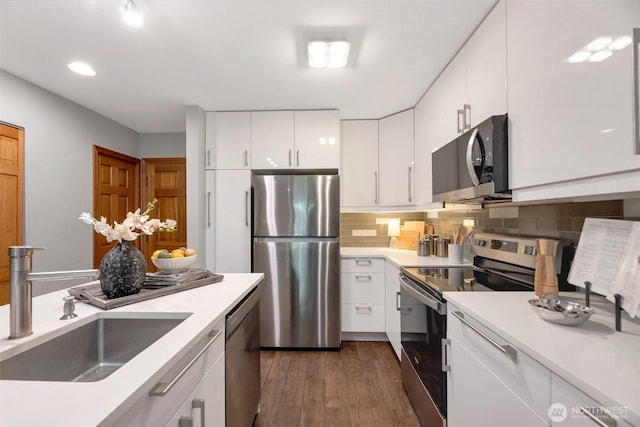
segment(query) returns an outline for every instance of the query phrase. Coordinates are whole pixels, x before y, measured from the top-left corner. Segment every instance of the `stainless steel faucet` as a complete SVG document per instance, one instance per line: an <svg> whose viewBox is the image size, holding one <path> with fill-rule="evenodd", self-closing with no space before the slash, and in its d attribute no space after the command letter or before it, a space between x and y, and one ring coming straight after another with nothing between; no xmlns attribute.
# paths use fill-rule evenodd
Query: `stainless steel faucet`
<svg viewBox="0 0 640 427"><path fill-rule="evenodd" d="M36 273L31 273L33 250L42 250L46 248L26 246L9 246L10 270L10 334L9 339L15 339L25 337L32 334L32 281L47 280L96 279L99 274L98 270L82 270Z"/></svg>

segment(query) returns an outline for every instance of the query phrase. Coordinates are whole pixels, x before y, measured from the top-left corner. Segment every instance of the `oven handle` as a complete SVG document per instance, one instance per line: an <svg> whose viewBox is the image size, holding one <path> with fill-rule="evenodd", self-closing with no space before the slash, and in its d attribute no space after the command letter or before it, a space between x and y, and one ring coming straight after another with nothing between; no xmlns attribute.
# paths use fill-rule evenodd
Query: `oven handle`
<svg viewBox="0 0 640 427"><path fill-rule="evenodd" d="M516 357L517 353L515 349L509 345L504 345L498 343L464 318L464 313L457 311L452 311L451 314L458 319L465 325L471 329L499 350L504 354L511 357Z"/></svg>
<svg viewBox="0 0 640 427"><path fill-rule="evenodd" d="M410 284L406 278L402 275L398 275L401 282L401 288L411 295L413 297L422 303L434 310L441 315L446 315L446 304L440 301L438 301L420 292Z"/></svg>

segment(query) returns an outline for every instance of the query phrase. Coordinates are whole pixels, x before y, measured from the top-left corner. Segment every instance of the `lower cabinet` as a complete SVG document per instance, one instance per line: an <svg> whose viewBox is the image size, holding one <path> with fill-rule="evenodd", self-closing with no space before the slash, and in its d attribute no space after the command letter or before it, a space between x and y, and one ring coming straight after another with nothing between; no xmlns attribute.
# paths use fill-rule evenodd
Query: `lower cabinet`
<svg viewBox="0 0 640 427"><path fill-rule="evenodd" d="M631 426L631 424L625 421L627 408L623 406L614 406L604 405L588 396L568 382L553 373L551 379L551 397L552 407L549 411L552 426L568 427L591 426L616 426L620 427Z"/></svg>
<svg viewBox="0 0 640 427"><path fill-rule="evenodd" d="M183 357L158 378L120 419L113 424L117 426L134 426L139 427L178 426L181 417L194 417L193 427L207 426L214 427L225 426L225 361L224 357L225 343L225 321L224 319L211 329L209 333L188 350Z"/></svg>
<svg viewBox="0 0 640 427"><path fill-rule="evenodd" d="M384 258L366 258L342 258L341 265L341 312L342 332L385 332L385 287Z"/></svg>
<svg viewBox="0 0 640 427"><path fill-rule="evenodd" d="M449 304L447 321L448 349L446 356L448 368L447 383L448 426L453 427L476 425L481 426L516 425L520 427L549 425L548 414L550 403L550 371L456 307Z"/></svg>
<svg viewBox="0 0 640 427"><path fill-rule="evenodd" d="M399 267L387 260L386 267L385 294L385 332L399 360L401 352L401 320L400 297Z"/></svg>
<svg viewBox="0 0 640 427"><path fill-rule="evenodd" d="M171 420L167 423L167 427L181 427L185 426L202 427L217 427L225 425L225 390L224 386L225 374L225 365L224 360L225 354L223 353L196 387L193 392L182 405Z"/></svg>

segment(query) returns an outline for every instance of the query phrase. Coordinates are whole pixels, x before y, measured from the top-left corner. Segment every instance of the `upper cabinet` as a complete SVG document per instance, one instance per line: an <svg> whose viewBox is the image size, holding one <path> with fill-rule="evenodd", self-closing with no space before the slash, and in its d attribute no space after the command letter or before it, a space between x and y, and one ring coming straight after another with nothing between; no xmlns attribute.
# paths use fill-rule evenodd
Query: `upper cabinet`
<svg viewBox="0 0 640 427"><path fill-rule="evenodd" d="M507 3L508 102L510 121L510 179L515 201L584 196L640 191L640 156L634 154L633 131L633 74L631 45L616 50L611 44L623 36L630 37L640 22L640 1L613 0L604 2L533 2L515 1ZM579 62L578 55L591 57Z"/></svg>
<svg viewBox="0 0 640 427"><path fill-rule="evenodd" d="M251 127L252 169L290 169L294 167L294 111L261 111L259 112L252 112Z"/></svg>
<svg viewBox="0 0 640 427"><path fill-rule="evenodd" d="M379 121L379 205L386 207L398 207L415 205L414 130L414 108L384 118Z"/></svg>
<svg viewBox="0 0 640 427"><path fill-rule="evenodd" d="M250 125L251 117L251 113L247 112L210 112L206 114L206 155L205 160L207 169L250 169L251 141L251 130Z"/></svg>
<svg viewBox="0 0 640 427"><path fill-rule="evenodd" d="M341 181L341 207L350 208L375 207L379 205L378 147L378 120L350 120L341 122L341 140L342 158Z"/></svg>
<svg viewBox="0 0 640 427"><path fill-rule="evenodd" d="M294 117L295 137L295 168L308 169L340 169L340 123L338 110L314 110L312 111L295 111Z"/></svg>
<svg viewBox="0 0 640 427"><path fill-rule="evenodd" d="M438 148L455 138L462 133L493 115L503 114L507 112L506 73L506 14L505 1L500 1L496 5L467 42L453 58L430 88L419 104L421 112L424 116L421 120L426 120L430 123L426 134L421 134L420 138L428 138L428 140L416 140L417 144L425 143L431 148Z"/></svg>
<svg viewBox="0 0 640 427"><path fill-rule="evenodd" d="M329 168L338 169L340 165L340 150L339 117L338 110L316 110L312 111L271 111L251 112L251 127L252 169L325 169Z"/></svg>

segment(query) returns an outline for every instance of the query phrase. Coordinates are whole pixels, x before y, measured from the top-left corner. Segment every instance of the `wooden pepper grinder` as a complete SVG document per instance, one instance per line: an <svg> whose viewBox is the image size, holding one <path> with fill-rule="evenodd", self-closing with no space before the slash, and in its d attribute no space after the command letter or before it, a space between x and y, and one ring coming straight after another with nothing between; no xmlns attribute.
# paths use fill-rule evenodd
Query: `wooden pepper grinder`
<svg viewBox="0 0 640 427"><path fill-rule="evenodd" d="M554 253L555 245L556 241L551 239L537 239L537 253L536 266L534 278L534 292L540 299L546 292L551 292L557 295L559 290L557 276Z"/></svg>

